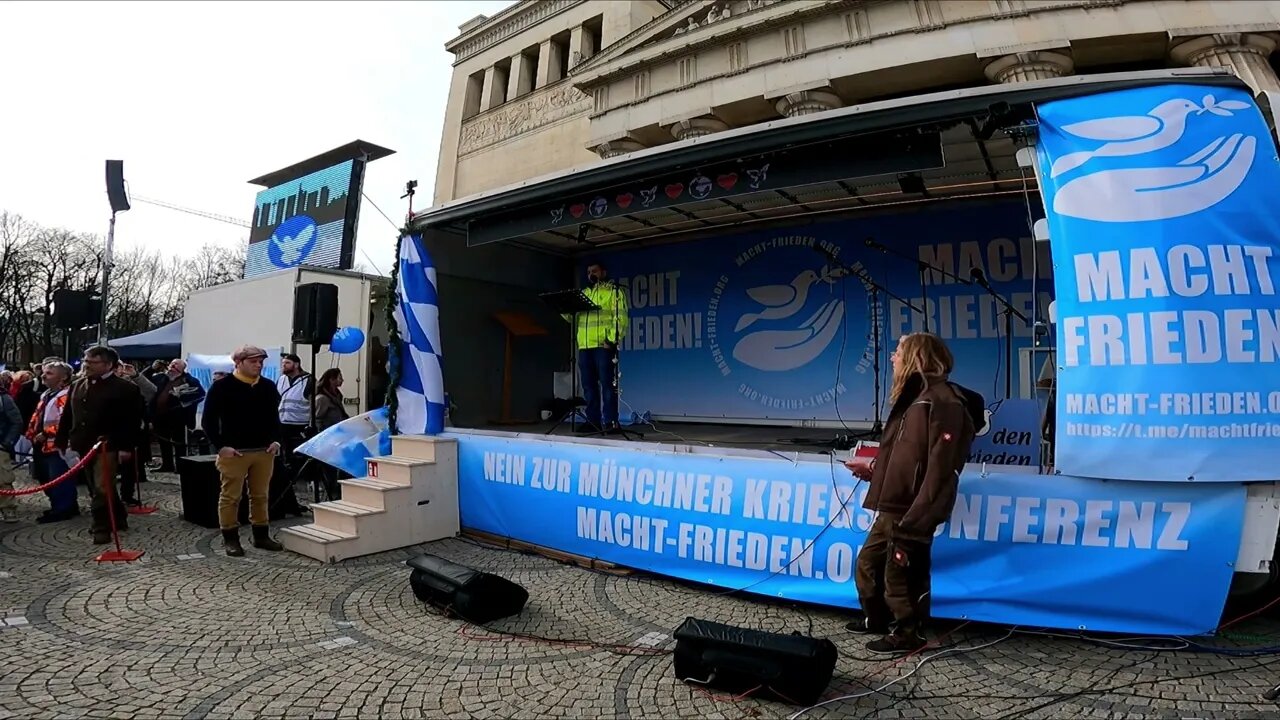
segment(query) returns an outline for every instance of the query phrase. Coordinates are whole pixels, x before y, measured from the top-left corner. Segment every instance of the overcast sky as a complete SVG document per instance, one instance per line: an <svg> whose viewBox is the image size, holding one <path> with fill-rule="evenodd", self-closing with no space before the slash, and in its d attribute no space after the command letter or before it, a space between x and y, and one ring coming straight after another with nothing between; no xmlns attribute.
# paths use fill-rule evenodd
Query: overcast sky
<svg viewBox="0 0 1280 720"><path fill-rule="evenodd" d="M369 165L364 192L397 223L408 208L401 198L406 180L420 181L415 207L429 206L453 56L443 47L460 25L478 14L493 15L512 2L443 0L434 2L0 2L0 197L0 207L42 224L105 234L110 214L105 188L104 160L121 158L132 195L250 221L257 188L246 181L359 138L397 152ZM133 201L133 208L117 218L117 248L148 247L185 255L207 242L232 246L247 241L247 229ZM366 200L361 207L356 262L389 271L396 230Z"/></svg>

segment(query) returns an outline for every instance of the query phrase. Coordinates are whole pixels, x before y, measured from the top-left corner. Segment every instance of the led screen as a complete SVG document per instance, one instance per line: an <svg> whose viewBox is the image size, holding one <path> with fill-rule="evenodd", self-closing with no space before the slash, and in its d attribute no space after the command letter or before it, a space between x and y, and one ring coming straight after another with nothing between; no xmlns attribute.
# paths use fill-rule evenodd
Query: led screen
<svg viewBox="0 0 1280 720"><path fill-rule="evenodd" d="M342 267L344 257L350 258L350 252L344 252L347 243L352 241L345 232L353 175L353 159L264 190L257 195L246 263L245 277L305 265L347 269Z"/></svg>

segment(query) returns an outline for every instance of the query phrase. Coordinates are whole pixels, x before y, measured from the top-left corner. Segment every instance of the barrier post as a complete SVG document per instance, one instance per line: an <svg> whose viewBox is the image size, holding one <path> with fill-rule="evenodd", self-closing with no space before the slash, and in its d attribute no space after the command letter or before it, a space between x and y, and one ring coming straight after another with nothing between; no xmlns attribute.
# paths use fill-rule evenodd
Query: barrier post
<svg viewBox="0 0 1280 720"><path fill-rule="evenodd" d="M101 489L106 495L107 512L115 545L115 550L108 550L103 552L96 557L96 562L132 562L143 556L144 551L138 550L125 550L121 547L119 532L114 514L114 492L111 486L111 463L99 462L102 468ZM104 441L101 446L101 452L105 453L110 450Z"/></svg>
<svg viewBox="0 0 1280 720"><path fill-rule="evenodd" d="M126 511L129 515L145 515L155 513L158 507L147 505L143 502L139 467L140 457L135 449L132 463L134 478L134 491L139 504L136 506L129 506Z"/></svg>

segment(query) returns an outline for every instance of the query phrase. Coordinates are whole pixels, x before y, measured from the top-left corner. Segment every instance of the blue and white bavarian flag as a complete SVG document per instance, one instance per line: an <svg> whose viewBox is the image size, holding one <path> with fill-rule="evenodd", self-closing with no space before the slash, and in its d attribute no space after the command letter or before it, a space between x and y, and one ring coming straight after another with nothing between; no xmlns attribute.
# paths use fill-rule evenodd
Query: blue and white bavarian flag
<svg viewBox="0 0 1280 720"><path fill-rule="evenodd" d="M359 479L367 475L367 458L391 455L391 447L387 408L382 407L355 417L350 418L328 428L314 437L309 439L297 448L297 452L339 469Z"/></svg>
<svg viewBox="0 0 1280 720"><path fill-rule="evenodd" d="M420 236L412 235L403 238L399 260L399 277L393 314L400 333L402 348L399 356L391 359L399 369L397 429L400 434L438 434L444 430L445 400L442 371L438 300L436 272ZM365 477L367 458L391 454L390 433L387 408L383 407L349 419L327 429L298 447L297 452L343 470L355 477Z"/></svg>
<svg viewBox="0 0 1280 720"><path fill-rule="evenodd" d="M443 432L446 405L443 380L438 298L437 272L419 234L402 237L398 269L397 302L394 313L402 344L402 351L398 359L400 372L397 394L398 407L396 423L397 429L402 434L437 434Z"/></svg>

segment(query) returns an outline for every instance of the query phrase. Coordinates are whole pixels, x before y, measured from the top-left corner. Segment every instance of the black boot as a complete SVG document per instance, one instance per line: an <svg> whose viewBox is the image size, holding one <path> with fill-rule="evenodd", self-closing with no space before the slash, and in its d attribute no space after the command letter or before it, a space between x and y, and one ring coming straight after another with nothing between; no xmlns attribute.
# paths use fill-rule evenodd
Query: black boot
<svg viewBox="0 0 1280 720"><path fill-rule="evenodd" d="M222 532L226 554L231 557L242 557L245 553L240 541L238 529L224 529Z"/></svg>
<svg viewBox="0 0 1280 720"><path fill-rule="evenodd" d="M263 526L253 526L253 547L268 551L279 551L283 549L282 545L269 537L269 526L261 525Z"/></svg>

